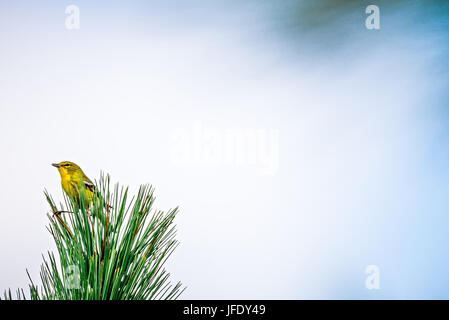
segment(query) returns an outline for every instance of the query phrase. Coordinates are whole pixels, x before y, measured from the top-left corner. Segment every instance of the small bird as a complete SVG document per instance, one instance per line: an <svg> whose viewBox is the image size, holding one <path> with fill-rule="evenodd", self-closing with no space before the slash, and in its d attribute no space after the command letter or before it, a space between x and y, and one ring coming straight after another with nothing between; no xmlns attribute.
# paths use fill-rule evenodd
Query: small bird
<svg viewBox="0 0 449 320"><path fill-rule="evenodd" d="M52 166L56 167L60 173L62 186L67 195L74 200L75 200L78 205L80 204L80 190L84 189L86 194L86 198L89 206L91 204L94 194L95 190L95 186L89 178L87 177L79 166L72 162L66 161L58 163L53 163Z"/></svg>
<svg viewBox="0 0 449 320"><path fill-rule="evenodd" d="M92 210L91 205L95 198L98 204L102 200L100 193L96 192L96 188L92 181L87 177L79 166L72 162L66 161L58 163L53 163L52 166L56 167L60 173L62 186L67 195L74 201L75 205L79 208L81 204L80 197L80 191L84 190L87 202L87 212L92 228L92 233L94 233L94 225L91 216L98 218L107 232L115 233L115 226L109 222L109 214L106 216L96 210ZM106 203L107 210L112 209L112 206ZM55 214L61 213L60 211Z"/></svg>
<svg viewBox="0 0 449 320"><path fill-rule="evenodd" d="M88 206L87 210L90 220L90 207L95 197L98 202L102 199L100 194L96 192L96 188L92 181L88 178L77 164L69 161L64 161L59 163L52 163L52 166L58 168L59 173L61 176L61 185L65 192L75 203L79 208L80 204L80 191L83 190L86 194L87 206ZM99 219L104 226L113 232L115 228L109 223L109 216L107 217L100 213ZM105 204L108 210L113 208L107 203ZM96 214L94 209L93 215L95 218Z"/></svg>

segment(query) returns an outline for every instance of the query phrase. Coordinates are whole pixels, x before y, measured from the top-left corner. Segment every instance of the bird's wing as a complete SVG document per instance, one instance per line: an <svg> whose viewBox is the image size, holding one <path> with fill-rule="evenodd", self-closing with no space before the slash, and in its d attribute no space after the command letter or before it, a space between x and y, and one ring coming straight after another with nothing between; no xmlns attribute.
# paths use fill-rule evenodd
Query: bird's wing
<svg viewBox="0 0 449 320"><path fill-rule="evenodd" d="M84 179L83 182L87 189L88 189L93 192L94 192L96 187L95 186L88 178L86 179Z"/></svg>

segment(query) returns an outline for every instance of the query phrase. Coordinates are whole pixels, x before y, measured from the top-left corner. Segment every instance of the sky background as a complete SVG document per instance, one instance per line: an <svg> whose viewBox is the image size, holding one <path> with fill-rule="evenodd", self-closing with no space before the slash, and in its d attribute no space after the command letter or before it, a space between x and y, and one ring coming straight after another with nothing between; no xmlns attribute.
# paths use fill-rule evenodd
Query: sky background
<svg viewBox="0 0 449 320"><path fill-rule="evenodd" d="M187 287L183 299L449 299L449 89L449 6L447 1L265 1L62 1L1 1L0 6L0 187L0 260L0 290L28 286L26 268L37 283L43 253L56 250L46 229L48 208L43 193L45 187L56 200L63 198L59 174L50 163L68 160L79 164L91 179L98 179L101 171L111 174L112 180L136 190L140 184L151 183L156 189L156 208L164 210L180 205L177 223L179 246L167 264L173 282L182 281ZM380 7L380 30L367 30L365 8L372 3ZM73 3L80 9L80 30L67 30L65 8ZM380 271L380 290L368 290L365 285L367 265L377 265ZM229 132L244 144L224 147Z"/></svg>

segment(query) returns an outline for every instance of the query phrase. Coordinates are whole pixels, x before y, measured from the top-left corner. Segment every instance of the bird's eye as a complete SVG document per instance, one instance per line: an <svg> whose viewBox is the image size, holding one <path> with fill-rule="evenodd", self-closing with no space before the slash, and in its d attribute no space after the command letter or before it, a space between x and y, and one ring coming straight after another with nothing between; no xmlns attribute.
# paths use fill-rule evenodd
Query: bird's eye
<svg viewBox="0 0 449 320"><path fill-rule="evenodd" d="M69 164L65 164L61 166L65 167L69 167L71 165Z"/></svg>

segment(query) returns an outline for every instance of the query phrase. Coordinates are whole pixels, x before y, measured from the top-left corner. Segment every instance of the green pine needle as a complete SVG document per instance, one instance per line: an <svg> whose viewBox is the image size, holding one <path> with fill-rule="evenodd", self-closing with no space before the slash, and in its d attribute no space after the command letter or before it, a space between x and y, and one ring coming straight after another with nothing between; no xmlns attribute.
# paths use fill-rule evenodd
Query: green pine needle
<svg viewBox="0 0 449 320"><path fill-rule="evenodd" d="M85 193L80 189L81 199L78 204L65 195L65 205L57 206L52 198L45 189L44 193L51 210L48 216L50 223L47 228L55 241L58 253L58 258L50 251L41 268L40 276L42 284L41 288L35 285L27 271L30 280L29 291L29 298L33 300L88 300L133 299L141 300L154 299L177 299L184 290L180 282L173 286L169 281L169 275L163 266L178 245L175 228L173 221L178 212L178 208L170 210L166 213L152 210L154 199L154 188L145 184L141 186L136 196L128 202L128 189L115 185L113 192L110 192L110 177L102 175L97 186L97 199L89 207ZM16 295L17 299L27 299L23 290L17 290ZM4 292L4 299L13 299L12 291Z"/></svg>

